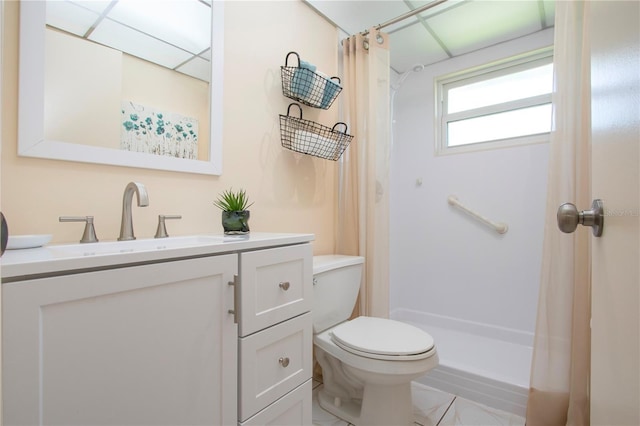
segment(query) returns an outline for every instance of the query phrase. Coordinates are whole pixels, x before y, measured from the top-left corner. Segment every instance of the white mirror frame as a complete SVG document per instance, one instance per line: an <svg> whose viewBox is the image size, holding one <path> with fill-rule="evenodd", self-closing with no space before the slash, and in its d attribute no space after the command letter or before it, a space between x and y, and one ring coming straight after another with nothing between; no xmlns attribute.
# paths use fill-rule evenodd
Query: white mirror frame
<svg viewBox="0 0 640 426"><path fill-rule="evenodd" d="M222 175L222 148L223 98L224 18L223 1L212 1L212 46L210 96L211 127L209 157L209 161L182 159L171 157L70 143L62 141L44 140L44 85L46 1L26 1L20 1L20 27L19 96L18 155L22 156L81 162L212 175Z"/></svg>

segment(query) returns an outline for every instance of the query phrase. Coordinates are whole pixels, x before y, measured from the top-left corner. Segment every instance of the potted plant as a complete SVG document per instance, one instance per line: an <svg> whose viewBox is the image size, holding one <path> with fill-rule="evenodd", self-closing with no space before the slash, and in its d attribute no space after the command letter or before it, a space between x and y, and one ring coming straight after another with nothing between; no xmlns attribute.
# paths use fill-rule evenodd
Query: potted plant
<svg viewBox="0 0 640 426"><path fill-rule="evenodd" d="M250 211L248 209L253 203L249 204L247 195L245 190L234 191L230 189L222 192L214 203L214 205L222 210L222 224L225 234L245 234L249 233L249 227L248 223L250 216Z"/></svg>

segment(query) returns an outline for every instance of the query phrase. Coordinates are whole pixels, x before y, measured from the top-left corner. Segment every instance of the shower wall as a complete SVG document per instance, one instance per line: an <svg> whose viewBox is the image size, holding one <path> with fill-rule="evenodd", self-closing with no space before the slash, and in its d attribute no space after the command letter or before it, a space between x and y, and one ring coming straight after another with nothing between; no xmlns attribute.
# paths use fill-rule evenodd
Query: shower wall
<svg viewBox="0 0 640 426"><path fill-rule="evenodd" d="M434 79L442 75L480 65L553 44L553 30L549 29L535 34L435 64L409 76L395 95L391 181L391 227L390 256L391 276L390 305L393 316L399 312L437 317L454 318L462 322L483 325L527 337L533 334L537 306L547 181L548 143L449 155L435 156L434 125ZM446 203L449 195L455 195L464 204L496 222L506 222L510 228L506 234L501 235Z"/></svg>

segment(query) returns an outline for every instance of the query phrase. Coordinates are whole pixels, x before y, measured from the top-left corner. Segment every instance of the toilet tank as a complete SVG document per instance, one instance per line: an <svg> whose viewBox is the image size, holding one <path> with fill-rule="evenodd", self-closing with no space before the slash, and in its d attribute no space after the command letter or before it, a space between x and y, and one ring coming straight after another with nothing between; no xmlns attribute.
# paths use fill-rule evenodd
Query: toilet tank
<svg viewBox="0 0 640 426"><path fill-rule="evenodd" d="M313 332L317 334L348 319L351 315L356 302L360 286L364 261L364 257L340 255L313 256L313 308L312 312L313 322Z"/></svg>

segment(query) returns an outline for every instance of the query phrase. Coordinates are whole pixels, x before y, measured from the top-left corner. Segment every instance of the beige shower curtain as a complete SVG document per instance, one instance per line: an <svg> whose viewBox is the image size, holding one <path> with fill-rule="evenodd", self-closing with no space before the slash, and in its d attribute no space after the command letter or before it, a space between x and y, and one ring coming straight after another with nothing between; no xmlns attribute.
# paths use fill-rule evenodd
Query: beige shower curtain
<svg viewBox="0 0 640 426"><path fill-rule="evenodd" d="M578 229L572 234L561 234L556 225L556 210L563 202L571 202L580 208L591 206L590 133L590 64L588 30L587 32L589 1L558 1L556 5L554 52L554 89L553 98L554 122L551 137L549 175L541 280L527 416L527 426L552 425L589 425L590 317L590 244L591 232L587 229Z"/></svg>
<svg viewBox="0 0 640 426"><path fill-rule="evenodd" d="M352 36L343 41L343 106L344 118L348 126L348 131L354 138L341 160L339 178L336 253L364 256L366 264L360 291L359 301L354 310L354 315L389 317L389 199L390 127L389 96L390 72L388 35L371 28L367 37L360 34Z"/></svg>

